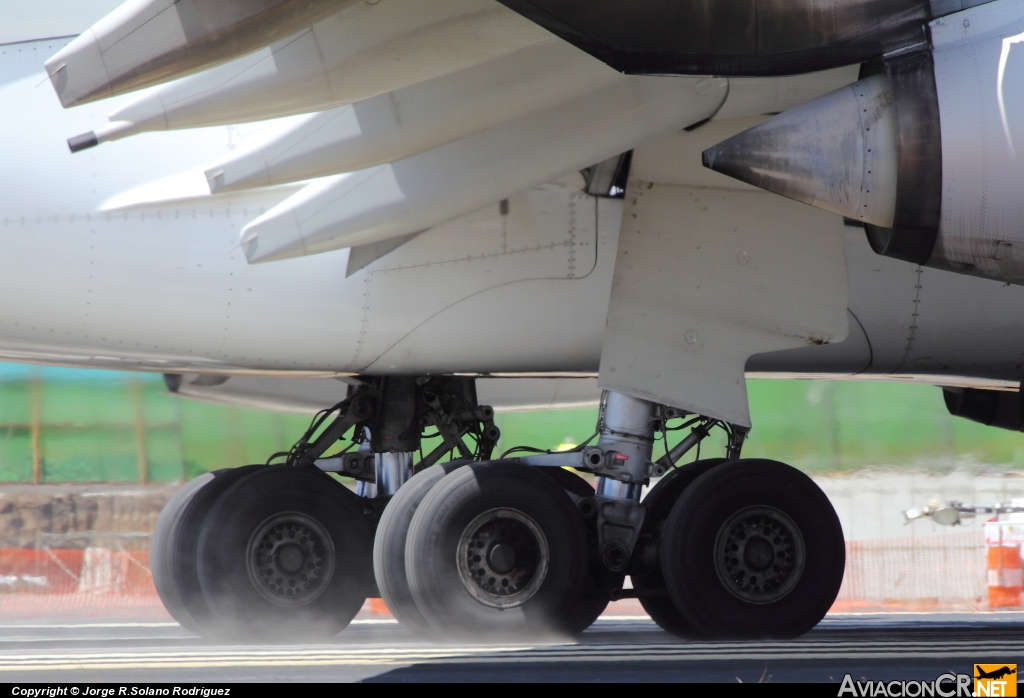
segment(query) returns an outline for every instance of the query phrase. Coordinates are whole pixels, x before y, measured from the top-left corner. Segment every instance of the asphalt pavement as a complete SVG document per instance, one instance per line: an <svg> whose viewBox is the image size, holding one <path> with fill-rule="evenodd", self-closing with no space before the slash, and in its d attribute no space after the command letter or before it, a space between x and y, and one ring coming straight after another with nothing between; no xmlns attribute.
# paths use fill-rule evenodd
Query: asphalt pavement
<svg viewBox="0 0 1024 698"><path fill-rule="evenodd" d="M643 616L603 617L577 639L484 645L432 643L413 636L390 619L361 618L329 642L305 645L225 644L192 635L171 621L0 621L0 681L12 686L47 685L85 689L87 684L213 686L227 683L318 682L671 682L752 683L815 682L839 685L847 673L856 681L933 680L945 673L972 674L974 663L1024 664L1024 612L953 614L832 614L810 633L794 640L708 642L674 638ZM231 695L245 695L246 687L239 685Z"/></svg>

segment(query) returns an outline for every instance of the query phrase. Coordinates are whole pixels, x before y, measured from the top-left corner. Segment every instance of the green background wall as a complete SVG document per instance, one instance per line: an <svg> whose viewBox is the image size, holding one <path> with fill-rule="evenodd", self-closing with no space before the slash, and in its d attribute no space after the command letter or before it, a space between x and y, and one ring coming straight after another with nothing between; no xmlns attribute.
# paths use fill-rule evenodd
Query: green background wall
<svg viewBox="0 0 1024 698"><path fill-rule="evenodd" d="M205 470L263 461L273 452L285 449L305 430L310 418L210 405L179 399L168 393L159 375L46 368L0 363L0 482L168 482L188 479ZM909 466L924 470L1024 468L1024 435L989 428L947 415L939 389L929 386L849 381L749 381L754 427L744 455L784 460L811 472L851 470L869 466ZM502 414L496 419L504 435L498 452L518 444L552 449L563 443L579 443L591 435L597 417L594 408L551 412ZM721 438L705 444L703 454L720 452Z"/></svg>

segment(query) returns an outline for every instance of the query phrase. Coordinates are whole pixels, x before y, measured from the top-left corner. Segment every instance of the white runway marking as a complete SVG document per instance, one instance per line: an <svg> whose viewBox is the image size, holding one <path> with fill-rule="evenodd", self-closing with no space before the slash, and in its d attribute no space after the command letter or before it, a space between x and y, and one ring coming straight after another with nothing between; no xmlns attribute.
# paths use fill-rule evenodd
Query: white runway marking
<svg viewBox="0 0 1024 698"><path fill-rule="evenodd" d="M0 673L14 671L53 671L92 669L176 668L278 666L403 665L454 661L472 664L514 661L519 663L576 662L605 662L627 658L631 661L744 660L884 659L896 657L911 659L930 659L1016 655L1021 651L1019 641L969 641L909 643L905 640L881 641L819 641L634 644L597 644L418 647L382 647L378 648L305 646L265 649L256 647L202 648L192 650L152 648L129 652L96 650L12 651L0 659Z"/></svg>

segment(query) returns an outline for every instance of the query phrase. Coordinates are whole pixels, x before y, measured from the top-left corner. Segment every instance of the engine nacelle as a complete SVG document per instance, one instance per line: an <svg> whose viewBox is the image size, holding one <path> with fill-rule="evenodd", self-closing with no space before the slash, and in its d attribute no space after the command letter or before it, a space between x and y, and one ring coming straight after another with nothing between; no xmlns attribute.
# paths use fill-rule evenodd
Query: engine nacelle
<svg viewBox="0 0 1024 698"><path fill-rule="evenodd" d="M999 0L931 22L931 46L887 56L874 75L768 121L706 151L706 166L776 193L841 214L864 225L873 248L879 253L915 263L1024 285L1024 45L1024 0Z"/></svg>
<svg viewBox="0 0 1024 698"><path fill-rule="evenodd" d="M970 388L959 389L945 388L943 394L946 406L950 414L983 424L1013 431L1024 431L1024 406L1022 406L1022 392L1017 392Z"/></svg>
<svg viewBox="0 0 1024 698"><path fill-rule="evenodd" d="M992 0L632 0L625 3L587 0L499 0L504 4L624 73L714 75L722 76L796 74L859 63L879 56L895 47L922 41L924 25L932 19Z"/></svg>

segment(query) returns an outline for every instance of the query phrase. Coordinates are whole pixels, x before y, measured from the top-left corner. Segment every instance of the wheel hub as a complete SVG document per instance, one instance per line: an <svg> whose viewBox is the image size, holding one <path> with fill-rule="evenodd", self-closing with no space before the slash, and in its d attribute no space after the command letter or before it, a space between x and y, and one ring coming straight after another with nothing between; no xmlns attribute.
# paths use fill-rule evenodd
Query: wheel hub
<svg viewBox="0 0 1024 698"><path fill-rule="evenodd" d="M799 528L788 515L776 508L767 506L753 506L738 511L723 523L716 538L714 566L719 580L731 594L747 602L758 604L774 603L791 592L802 576L806 562L804 540Z"/></svg>
<svg viewBox="0 0 1024 698"><path fill-rule="evenodd" d="M487 559L491 569L500 574L507 574L515 568L516 557L515 548L511 545L505 542L500 542L491 546L487 555Z"/></svg>
<svg viewBox="0 0 1024 698"><path fill-rule="evenodd" d="M302 568L305 561L305 555L299 546L292 544L286 544L279 547L276 552L276 562L279 568L288 573L293 574L299 572Z"/></svg>
<svg viewBox="0 0 1024 698"><path fill-rule="evenodd" d="M532 518L516 509L491 509L476 517L464 530L458 545L457 561L460 577L467 591L481 603L496 608L510 608L523 604L537 592L546 577L548 568L549 550L547 540L540 528Z"/></svg>
<svg viewBox="0 0 1024 698"><path fill-rule="evenodd" d="M743 549L743 554L744 562L749 569L756 571L762 571L766 569L774 562L775 554L771 542L759 536L755 536L748 540Z"/></svg>
<svg viewBox="0 0 1024 698"><path fill-rule="evenodd" d="M329 585L335 566L335 552L329 535L317 520L297 512L285 512L269 518L260 525L250 538L246 555L249 578L255 589L268 601L281 606L299 606L307 604L318 598Z"/></svg>

